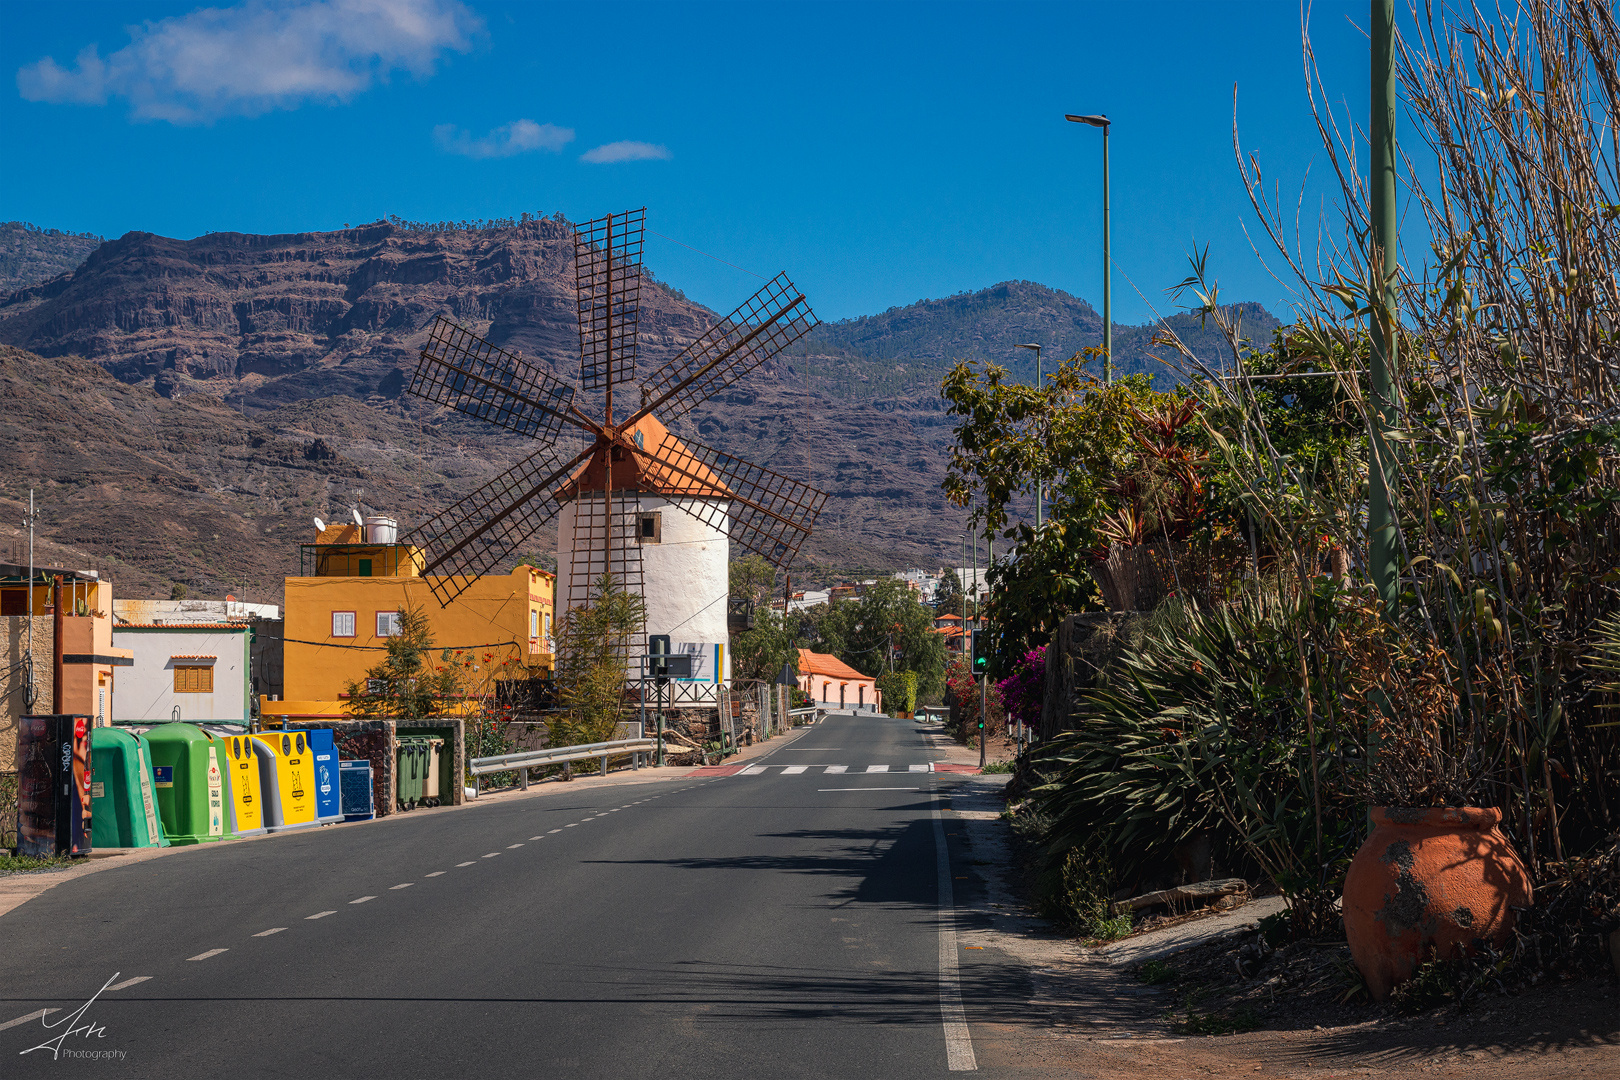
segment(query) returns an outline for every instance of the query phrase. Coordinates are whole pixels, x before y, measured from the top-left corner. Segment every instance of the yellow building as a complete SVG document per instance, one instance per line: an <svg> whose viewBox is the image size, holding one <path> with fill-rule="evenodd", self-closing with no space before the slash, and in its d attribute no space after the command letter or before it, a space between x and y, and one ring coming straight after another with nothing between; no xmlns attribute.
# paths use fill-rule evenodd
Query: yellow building
<svg viewBox="0 0 1620 1080"><path fill-rule="evenodd" d="M485 684L492 686L495 679L526 678L549 673L553 660L554 574L520 565L508 575L478 577L453 601L443 608L430 587L435 579L421 576L422 552L409 545L397 543L392 520L371 518L363 525L327 526L312 544L301 545L301 576L284 579L284 701L261 700L260 714L266 721L347 717L346 686L361 679L382 659L401 612L413 607L427 614L436 648L469 654Z"/></svg>

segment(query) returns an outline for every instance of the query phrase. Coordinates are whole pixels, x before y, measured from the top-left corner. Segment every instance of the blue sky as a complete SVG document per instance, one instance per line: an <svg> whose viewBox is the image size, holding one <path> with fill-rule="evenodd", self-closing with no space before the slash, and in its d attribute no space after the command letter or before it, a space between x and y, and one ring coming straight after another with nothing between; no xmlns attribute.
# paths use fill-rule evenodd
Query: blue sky
<svg viewBox="0 0 1620 1080"><path fill-rule="evenodd" d="M1232 152L1233 84L1242 139L1293 201L1310 164L1327 169L1308 110L1300 48L1300 8L1293 3L931 4L508 4L468 0L308 0L215 7L139 2L9 3L0 8L0 133L14 167L0 172L0 218L113 236L137 229L186 238L210 231L285 232L334 228L395 214L426 221L561 212L575 220L646 204L649 228L762 276L786 269L825 319L840 319L1023 277L1101 302L1100 132L1063 121L1064 112L1106 112L1112 119L1115 320L1138 323L1173 308L1164 290L1184 276L1192 244L1207 245L1226 299L1255 299L1284 315L1289 296L1256 257L1242 226L1261 244ZM1364 118L1367 92L1366 3L1314 3L1311 31L1330 96ZM653 235L645 257L653 271L697 300L727 311L759 285L747 274ZM1322 209L1319 175L1307 191L1306 227Z"/></svg>

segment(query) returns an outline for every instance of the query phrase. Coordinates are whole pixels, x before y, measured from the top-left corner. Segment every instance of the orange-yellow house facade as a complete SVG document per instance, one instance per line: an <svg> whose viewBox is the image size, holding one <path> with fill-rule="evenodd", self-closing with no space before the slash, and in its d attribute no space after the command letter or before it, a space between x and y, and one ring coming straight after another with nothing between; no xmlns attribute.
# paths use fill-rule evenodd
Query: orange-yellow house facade
<svg viewBox="0 0 1620 1080"><path fill-rule="evenodd" d="M284 700L261 699L260 715L266 721L348 717L346 686L365 679L367 671L382 660L400 613L411 607L426 613L432 630L435 654L444 649L472 655L478 677L492 686L495 678L526 678L551 671L555 575L521 564L509 574L480 576L445 607L431 589L436 579L419 574L423 559L419 549L398 543L365 543L361 525L325 527L314 544L302 545L301 568L315 573L284 579ZM391 528L379 535L392 541Z"/></svg>

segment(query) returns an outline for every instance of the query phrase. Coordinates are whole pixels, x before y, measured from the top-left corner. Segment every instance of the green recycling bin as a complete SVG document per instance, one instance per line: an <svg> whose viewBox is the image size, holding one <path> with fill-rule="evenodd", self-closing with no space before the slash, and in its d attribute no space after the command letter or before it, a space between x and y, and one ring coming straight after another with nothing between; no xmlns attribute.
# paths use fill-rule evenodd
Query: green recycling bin
<svg viewBox="0 0 1620 1080"><path fill-rule="evenodd" d="M401 810L413 808L422 801L427 769L427 754L426 739L408 737L397 740L399 747L396 772L397 780L397 803Z"/></svg>
<svg viewBox="0 0 1620 1080"><path fill-rule="evenodd" d="M173 846L217 841L232 836L226 801L229 792L222 751L223 743L193 725L173 722L147 731L146 740L151 750L153 782L162 828Z"/></svg>
<svg viewBox="0 0 1620 1080"><path fill-rule="evenodd" d="M166 847L171 845L162 828L152 779L150 749L140 735L109 727L99 727L90 731L93 782L91 786L93 848Z"/></svg>

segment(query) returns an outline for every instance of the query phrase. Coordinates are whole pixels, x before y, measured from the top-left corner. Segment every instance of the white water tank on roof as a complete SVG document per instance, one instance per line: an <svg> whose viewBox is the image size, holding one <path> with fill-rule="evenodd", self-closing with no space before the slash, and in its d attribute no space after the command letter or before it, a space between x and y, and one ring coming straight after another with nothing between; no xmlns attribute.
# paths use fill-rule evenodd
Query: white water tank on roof
<svg viewBox="0 0 1620 1080"><path fill-rule="evenodd" d="M364 542L370 544L380 544L391 545L397 543L398 527L397 520L391 517L383 516L366 516L364 520Z"/></svg>

